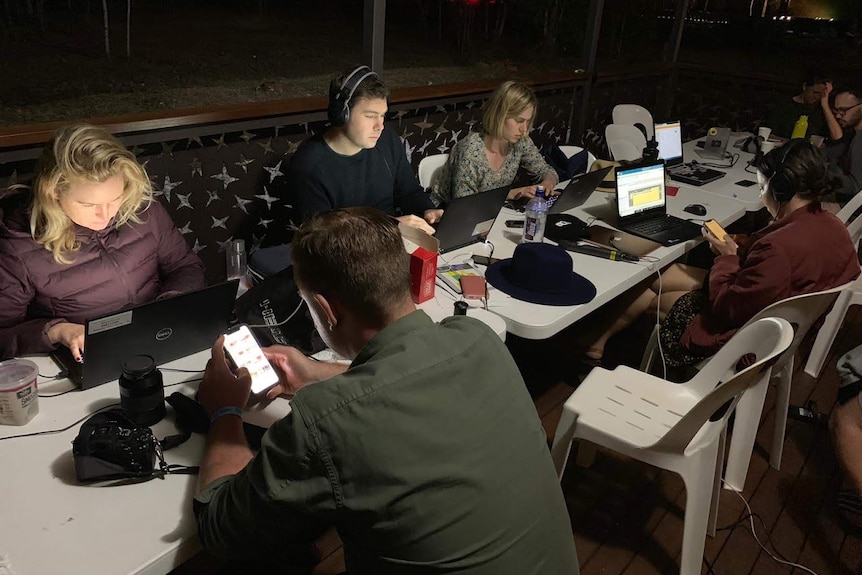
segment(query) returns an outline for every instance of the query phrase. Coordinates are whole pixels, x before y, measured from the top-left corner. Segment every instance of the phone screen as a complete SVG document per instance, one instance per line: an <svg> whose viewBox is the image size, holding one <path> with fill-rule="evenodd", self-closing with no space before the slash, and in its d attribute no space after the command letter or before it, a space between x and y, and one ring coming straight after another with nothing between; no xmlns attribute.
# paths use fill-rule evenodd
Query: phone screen
<svg viewBox="0 0 862 575"><path fill-rule="evenodd" d="M252 379L251 392L256 395L264 392L279 382L278 375L267 360L247 325L241 325L225 334L224 348L237 368L245 367L249 372Z"/></svg>

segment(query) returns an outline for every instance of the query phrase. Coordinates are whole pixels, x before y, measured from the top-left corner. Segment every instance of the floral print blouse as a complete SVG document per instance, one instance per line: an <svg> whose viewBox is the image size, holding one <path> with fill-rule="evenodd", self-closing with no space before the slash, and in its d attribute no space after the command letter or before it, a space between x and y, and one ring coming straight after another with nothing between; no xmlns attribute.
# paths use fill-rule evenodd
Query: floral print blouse
<svg viewBox="0 0 862 575"><path fill-rule="evenodd" d="M539 181L544 179L547 174L554 171L542 158L536 146L530 138L521 140L511 147L500 170L493 170L488 162L484 141L484 135L479 132L472 132L454 145L446 162L434 184L432 198L437 205L445 204L452 199L511 185L515 178L519 167L523 166L529 173Z"/></svg>

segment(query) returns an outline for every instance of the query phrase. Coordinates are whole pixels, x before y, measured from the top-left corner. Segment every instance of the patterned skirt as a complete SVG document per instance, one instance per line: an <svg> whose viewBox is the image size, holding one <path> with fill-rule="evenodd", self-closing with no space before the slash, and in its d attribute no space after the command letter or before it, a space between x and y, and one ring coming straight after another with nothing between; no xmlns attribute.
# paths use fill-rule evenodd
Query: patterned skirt
<svg viewBox="0 0 862 575"><path fill-rule="evenodd" d="M709 356L693 354L681 346L680 342L687 328L696 315L709 306L709 298L705 289L697 289L682 296L675 302L664 321L660 324L659 337L662 351L667 365L671 367L681 367L695 364Z"/></svg>

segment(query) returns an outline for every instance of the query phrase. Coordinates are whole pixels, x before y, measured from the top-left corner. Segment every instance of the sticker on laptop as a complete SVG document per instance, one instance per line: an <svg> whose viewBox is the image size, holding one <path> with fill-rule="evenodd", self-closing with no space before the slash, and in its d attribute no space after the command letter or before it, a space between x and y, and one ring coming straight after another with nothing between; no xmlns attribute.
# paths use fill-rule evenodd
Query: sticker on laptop
<svg viewBox="0 0 862 575"><path fill-rule="evenodd" d="M88 335L92 335L131 324L133 319L133 311L130 310L95 320L91 320L88 324Z"/></svg>
<svg viewBox="0 0 862 575"><path fill-rule="evenodd" d="M475 236L487 234L490 230L496 218L494 218L478 223L474 228L470 236L476 237Z"/></svg>

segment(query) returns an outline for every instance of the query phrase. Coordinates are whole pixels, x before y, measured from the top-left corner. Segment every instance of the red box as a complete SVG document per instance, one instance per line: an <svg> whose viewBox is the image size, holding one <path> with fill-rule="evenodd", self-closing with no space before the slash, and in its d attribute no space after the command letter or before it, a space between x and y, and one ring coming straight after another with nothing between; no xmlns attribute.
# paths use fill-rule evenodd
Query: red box
<svg viewBox="0 0 862 575"><path fill-rule="evenodd" d="M411 293L414 303L418 304L433 298L435 294L437 263L439 244L438 240L420 230L399 223L399 227L406 250L410 255Z"/></svg>

